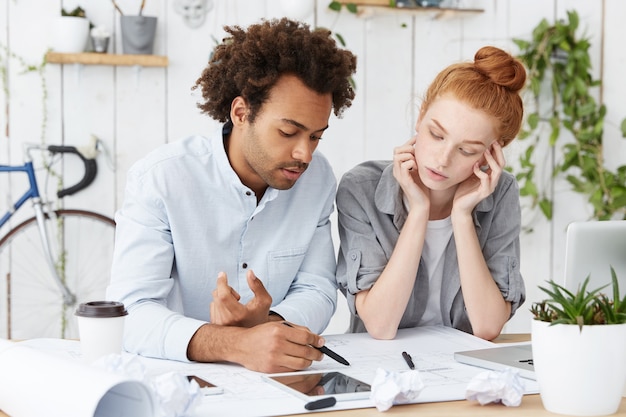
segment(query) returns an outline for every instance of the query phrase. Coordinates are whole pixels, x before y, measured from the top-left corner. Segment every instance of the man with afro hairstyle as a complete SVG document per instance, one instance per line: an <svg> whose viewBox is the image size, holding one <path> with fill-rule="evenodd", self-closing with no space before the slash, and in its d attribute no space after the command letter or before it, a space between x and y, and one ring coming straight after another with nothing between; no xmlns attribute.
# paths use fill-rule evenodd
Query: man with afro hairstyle
<svg viewBox="0 0 626 417"><path fill-rule="evenodd" d="M283 18L254 24L245 29L238 26L224 27L228 35L218 47L193 88L201 90L204 101L197 107L223 125L209 137L195 135L157 148L132 166L128 174L124 204L116 214L117 230L111 281L106 298L124 302L129 312L125 326L124 349L145 356L185 361L237 363L259 372L281 372L305 369L324 356L313 347L321 347L325 340L320 336L336 309L335 255L331 235L330 216L334 208L336 181L328 161L316 149L332 112L339 117L355 96L349 79L356 70L356 58L351 52L338 48L329 31Z"/></svg>

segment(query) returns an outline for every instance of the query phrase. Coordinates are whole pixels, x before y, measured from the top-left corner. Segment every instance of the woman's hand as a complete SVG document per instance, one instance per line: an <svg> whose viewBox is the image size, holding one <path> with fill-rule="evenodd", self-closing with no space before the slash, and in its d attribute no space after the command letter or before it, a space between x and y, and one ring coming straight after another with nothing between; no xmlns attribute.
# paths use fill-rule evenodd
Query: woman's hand
<svg viewBox="0 0 626 417"><path fill-rule="evenodd" d="M416 135L402 145L394 148L393 167L393 173L394 177L398 182L404 194L408 200L409 210L418 206L429 207L429 190L424 186L419 177L417 163L415 157L415 150L414 146L416 141Z"/></svg>
<svg viewBox="0 0 626 417"><path fill-rule="evenodd" d="M497 185L503 169L505 165L505 160L501 145L496 140L491 147L492 151L486 148L484 155L488 168L484 171L480 169L479 162L476 162L473 168L473 174L459 185L455 193L453 203L453 211L459 213L471 213L478 203L494 192Z"/></svg>

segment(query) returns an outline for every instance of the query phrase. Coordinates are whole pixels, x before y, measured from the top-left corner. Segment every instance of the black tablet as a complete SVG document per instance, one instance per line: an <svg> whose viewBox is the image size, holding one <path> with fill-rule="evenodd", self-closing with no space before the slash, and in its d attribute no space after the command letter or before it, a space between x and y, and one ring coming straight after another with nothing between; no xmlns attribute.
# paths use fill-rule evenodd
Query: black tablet
<svg viewBox="0 0 626 417"><path fill-rule="evenodd" d="M338 371L303 371L301 372L295 372L264 375L266 380L276 386L307 401L311 401L325 397L334 396L337 401L369 398L371 387L370 385L356 378Z"/></svg>

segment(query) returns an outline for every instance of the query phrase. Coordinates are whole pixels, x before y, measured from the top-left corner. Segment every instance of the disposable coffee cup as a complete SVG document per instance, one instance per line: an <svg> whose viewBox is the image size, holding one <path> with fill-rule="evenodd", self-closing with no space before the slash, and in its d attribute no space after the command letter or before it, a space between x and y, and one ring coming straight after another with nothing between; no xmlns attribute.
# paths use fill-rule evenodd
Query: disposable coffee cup
<svg viewBox="0 0 626 417"><path fill-rule="evenodd" d="M112 353L117 354L122 353L122 344L125 316L128 314L122 302L106 301L93 301L80 304L75 313L77 317L78 323L80 343L83 361L90 363L104 356Z"/></svg>

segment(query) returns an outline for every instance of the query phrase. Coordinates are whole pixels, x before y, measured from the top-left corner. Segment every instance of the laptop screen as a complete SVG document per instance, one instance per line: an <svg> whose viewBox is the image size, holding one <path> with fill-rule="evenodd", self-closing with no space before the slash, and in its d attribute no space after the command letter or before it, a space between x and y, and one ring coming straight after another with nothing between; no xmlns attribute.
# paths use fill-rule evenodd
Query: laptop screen
<svg viewBox="0 0 626 417"><path fill-rule="evenodd" d="M596 221L576 222L570 223L567 230L566 247L566 255L564 285L568 290L575 292L586 278L590 275L590 281L586 289L592 290L605 285L610 285L602 291L611 296L611 277L610 266L614 268L619 282L621 297L626 293L626 220L617 220L615 221Z"/></svg>

